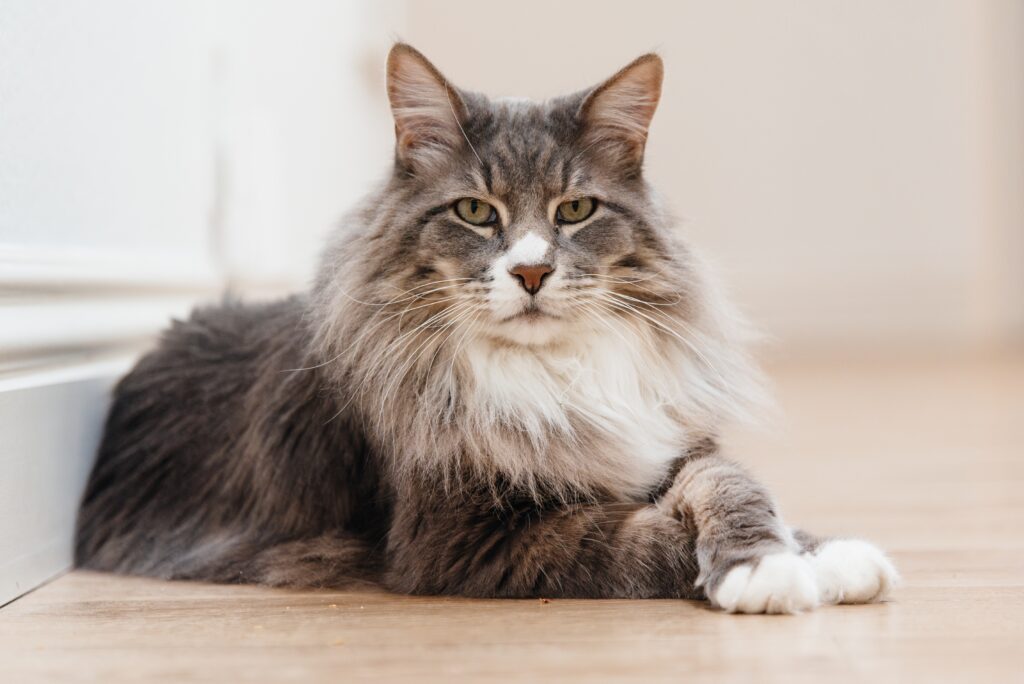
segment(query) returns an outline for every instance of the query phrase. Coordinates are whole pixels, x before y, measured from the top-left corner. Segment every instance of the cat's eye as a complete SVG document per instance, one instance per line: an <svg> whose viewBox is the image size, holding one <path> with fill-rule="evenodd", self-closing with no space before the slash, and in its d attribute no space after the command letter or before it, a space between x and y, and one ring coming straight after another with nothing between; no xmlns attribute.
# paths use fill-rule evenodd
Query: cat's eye
<svg viewBox="0 0 1024 684"><path fill-rule="evenodd" d="M556 213L556 221L560 224L569 224L578 223L590 217L596 209L597 203L593 198L584 197L577 199L571 200L561 203L558 207Z"/></svg>
<svg viewBox="0 0 1024 684"><path fill-rule="evenodd" d="M464 221L475 226L490 226L496 223L498 218L495 208L490 204L482 200L474 198L462 198L455 203L454 208L458 216Z"/></svg>

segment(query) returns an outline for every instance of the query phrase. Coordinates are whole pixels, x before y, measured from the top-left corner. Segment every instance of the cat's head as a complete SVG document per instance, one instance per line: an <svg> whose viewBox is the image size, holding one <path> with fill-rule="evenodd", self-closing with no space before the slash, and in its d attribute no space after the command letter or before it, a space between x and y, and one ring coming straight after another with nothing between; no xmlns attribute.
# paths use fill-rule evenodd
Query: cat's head
<svg viewBox="0 0 1024 684"><path fill-rule="evenodd" d="M660 99L663 69L659 56L643 55L597 87L542 103L520 99L493 99L454 87L419 51L400 43L388 55L387 84L396 130L395 168L386 192L370 210L376 214L378 258L371 277L387 282L393 293L411 293L446 304L451 316L476 321L479 333L518 345L545 345L579 333L580 322L595 327L637 308L638 302L679 301L678 259L664 219L643 179L642 168L648 128ZM648 312L639 311L635 319L656 318Z"/></svg>
<svg viewBox="0 0 1024 684"><path fill-rule="evenodd" d="M387 77L396 135L393 173L340 228L326 248L311 304L313 368L323 367L346 389L374 436L406 462L457 468L499 457L511 482L548 468L551 480L572 480L582 448L601 469L600 443L627 444L607 417L652 403L694 435L714 434L718 424L756 395L756 377L742 350L731 310L717 294L691 250L680 241L643 178L644 146L661 91L663 64L656 55L643 55L598 86L546 102L490 98L454 87L418 51L399 43L389 55ZM568 437L564 463L550 447L554 433Z"/></svg>

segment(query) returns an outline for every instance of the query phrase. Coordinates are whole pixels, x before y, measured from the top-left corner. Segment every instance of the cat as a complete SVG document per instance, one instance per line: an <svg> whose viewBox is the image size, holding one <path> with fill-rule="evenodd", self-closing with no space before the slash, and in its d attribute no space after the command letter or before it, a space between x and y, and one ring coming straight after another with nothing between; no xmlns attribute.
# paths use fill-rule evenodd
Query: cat
<svg viewBox="0 0 1024 684"><path fill-rule="evenodd" d="M453 87L421 53L399 43L389 53L386 84L397 133L393 171L331 237L310 292L270 304L246 305L230 299L176 322L118 385L77 521L76 560L79 567L168 578L331 588L368 581L402 593L498 597L679 598L708 600L721 611L794 614L823 604L878 601L894 587L898 574L883 552L864 540L822 540L785 525L768 491L719 451L721 428L744 415L759 395L759 372L744 350L743 328L693 250L682 242L642 172L648 130L662 91L663 63L656 54L642 56L596 87L544 102L488 97Z"/></svg>

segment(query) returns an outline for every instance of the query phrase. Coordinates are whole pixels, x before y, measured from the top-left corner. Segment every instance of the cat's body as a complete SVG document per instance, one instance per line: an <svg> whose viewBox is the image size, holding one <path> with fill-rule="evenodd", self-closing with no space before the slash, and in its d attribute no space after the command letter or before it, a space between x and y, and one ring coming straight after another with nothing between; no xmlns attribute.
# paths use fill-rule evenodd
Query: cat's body
<svg viewBox="0 0 1024 684"><path fill-rule="evenodd" d="M312 294L261 307L228 302L175 325L118 387L105 437L80 513L77 558L86 567L166 577L332 587L354 579L375 581L399 591L483 596L704 597L727 609L749 612L799 611L826 601L864 601L881 597L896 576L882 554L863 542L818 542L783 525L767 492L717 453L717 431L755 397L758 384L729 313L691 251L679 242L640 173L646 131L660 92L661 60L643 57L594 90L545 103L495 101L452 89L421 55L398 45L389 60L389 84L398 140L395 173L350 219L328 247Z"/></svg>

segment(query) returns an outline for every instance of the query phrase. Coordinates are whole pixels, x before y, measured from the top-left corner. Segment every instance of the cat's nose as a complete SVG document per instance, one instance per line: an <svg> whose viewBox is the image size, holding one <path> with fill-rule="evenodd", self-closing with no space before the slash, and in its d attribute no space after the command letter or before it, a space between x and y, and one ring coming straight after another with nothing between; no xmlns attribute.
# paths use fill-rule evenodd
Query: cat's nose
<svg viewBox="0 0 1024 684"><path fill-rule="evenodd" d="M513 277L518 279L523 288L532 295L536 294L542 286L545 278L554 271L554 267L547 264L535 264L531 265L519 265L508 270Z"/></svg>

